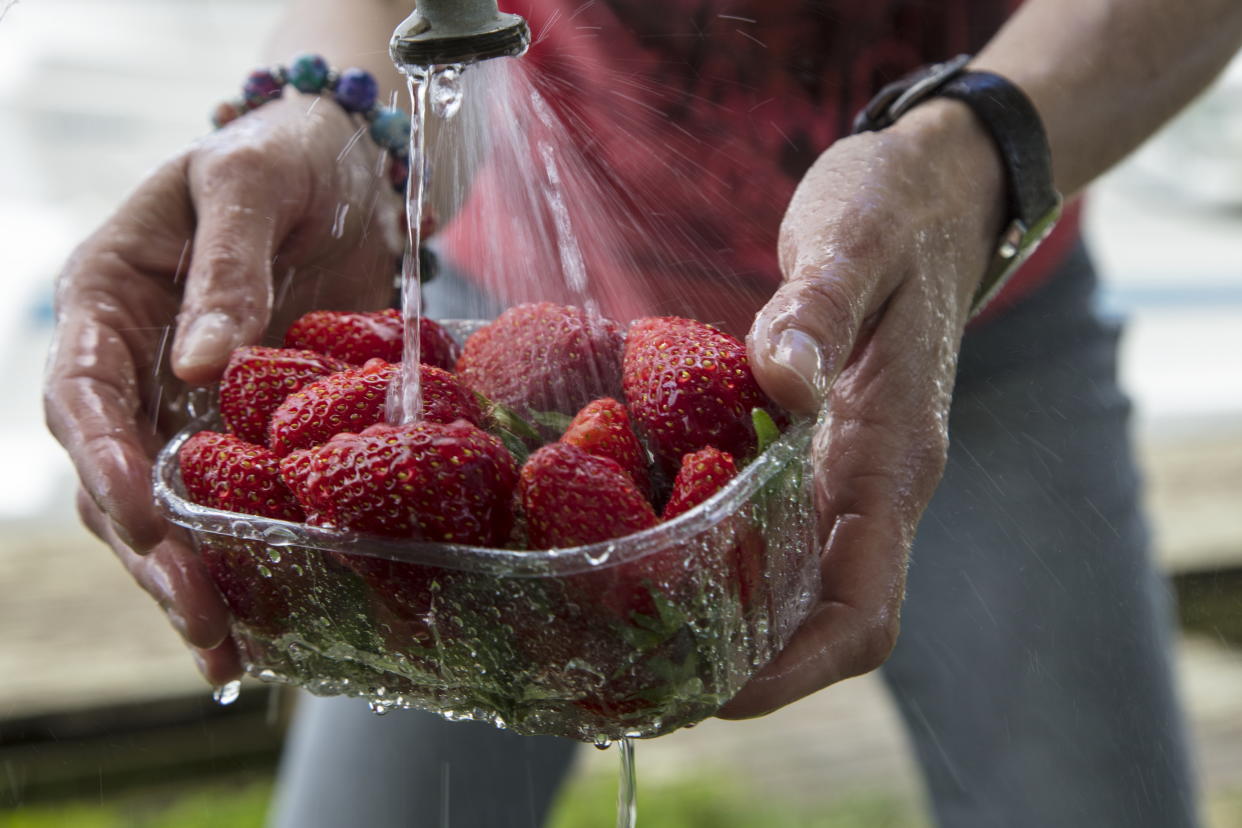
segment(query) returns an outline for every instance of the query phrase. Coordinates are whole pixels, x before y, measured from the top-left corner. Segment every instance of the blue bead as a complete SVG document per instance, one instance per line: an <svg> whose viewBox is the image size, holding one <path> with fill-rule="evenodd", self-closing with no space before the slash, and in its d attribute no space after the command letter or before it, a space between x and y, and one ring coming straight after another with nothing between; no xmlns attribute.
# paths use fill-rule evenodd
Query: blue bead
<svg viewBox="0 0 1242 828"><path fill-rule="evenodd" d="M391 151L399 151L407 146L410 138L411 122L409 115L398 109L384 108L379 110L371 124L370 134L377 145Z"/></svg>
<svg viewBox="0 0 1242 828"><path fill-rule="evenodd" d="M378 93L378 85L375 79L370 73L358 68L351 68L342 72L335 93L336 99L342 107L351 112L364 112L374 106Z"/></svg>
<svg viewBox="0 0 1242 828"><path fill-rule="evenodd" d="M329 68L324 59L318 55L310 54L303 54L294 58L289 67L288 72L289 82L300 92L312 94L317 94L323 90L327 83Z"/></svg>

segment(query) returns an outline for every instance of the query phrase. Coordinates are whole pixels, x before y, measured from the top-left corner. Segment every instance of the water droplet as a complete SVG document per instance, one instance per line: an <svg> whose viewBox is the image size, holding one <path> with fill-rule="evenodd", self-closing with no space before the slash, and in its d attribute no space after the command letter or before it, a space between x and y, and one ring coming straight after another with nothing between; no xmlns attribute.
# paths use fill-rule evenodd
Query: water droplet
<svg viewBox="0 0 1242 828"><path fill-rule="evenodd" d="M342 203L337 206L337 208L331 233L332 237L336 239L341 239L344 235L346 217L348 213L350 205L347 203Z"/></svg>
<svg viewBox="0 0 1242 828"><path fill-rule="evenodd" d="M585 554L586 561L593 566L597 566L603 564L609 559L614 548L613 544L607 544L602 547L599 552L593 554L589 552Z"/></svg>
<svg viewBox="0 0 1242 828"><path fill-rule="evenodd" d="M594 746L600 750L606 750L612 745L612 741L606 737L598 734L594 739Z"/></svg>
<svg viewBox="0 0 1242 828"><path fill-rule="evenodd" d="M234 680L213 689L212 696L213 700L218 704L222 706L227 706L233 704L238 698L240 694L241 682L238 680Z"/></svg>
<svg viewBox="0 0 1242 828"><path fill-rule="evenodd" d="M430 97L431 109L439 117L443 119L451 119L460 111L462 102L461 77L463 69L460 65L450 65L442 68L434 73L431 78Z"/></svg>
<svg viewBox="0 0 1242 828"><path fill-rule="evenodd" d="M277 546L285 546L293 544L298 541L298 536L294 531L288 528L279 526L270 526L265 528L262 532L263 539L269 544Z"/></svg>
<svg viewBox="0 0 1242 828"><path fill-rule="evenodd" d="M270 561L275 564L281 563L281 554L279 550L274 548L268 548L267 554Z"/></svg>
<svg viewBox="0 0 1242 828"><path fill-rule="evenodd" d="M271 570L265 565L259 565L257 568L260 575L265 578L271 578L272 574Z"/></svg>

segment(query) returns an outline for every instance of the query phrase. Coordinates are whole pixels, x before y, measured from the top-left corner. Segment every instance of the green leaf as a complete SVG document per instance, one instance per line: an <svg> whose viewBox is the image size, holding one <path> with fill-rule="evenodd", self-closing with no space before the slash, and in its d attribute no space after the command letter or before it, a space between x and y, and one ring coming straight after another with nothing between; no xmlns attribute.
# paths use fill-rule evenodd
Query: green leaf
<svg viewBox="0 0 1242 828"><path fill-rule="evenodd" d="M754 408L752 412L752 420L757 438L758 454L762 454L768 447L779 439L780 435L779 429L768 412L761 408Z"/></svg>
<svg viewBox="0 0 1242 828"><path fill-rule="evenodd" d="M513 455L517 466L521 467L525 462L529 455L529 450L525 442L513 432L503 428L497 428L495 434L502 442L507 450Z"/></svg>
<svg viewBox="0 0 1242 828"><path fill-rule="evenodd" d="M568 428L574 418L559 411L531 411L529 417L535 424L562 435Z"/></svg>
<svg viewBox="0 0 1242 828"><path fill-rule="evenodd" d="M535 428L514 410L500 403L490 402L488 410L490 416L500 429L508 431L522 439L538 444L543 442L542 437Z"/></svg>

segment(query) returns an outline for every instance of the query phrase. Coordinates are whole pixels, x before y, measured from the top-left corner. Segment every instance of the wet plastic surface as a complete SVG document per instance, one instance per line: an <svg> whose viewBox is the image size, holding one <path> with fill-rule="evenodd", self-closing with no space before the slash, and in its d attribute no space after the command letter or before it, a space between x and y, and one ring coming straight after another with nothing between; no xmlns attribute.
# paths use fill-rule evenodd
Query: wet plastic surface
<svg viewBox="0 0 1242 828"><path fill-rule="evenodd" d="M186 528L235 617L233 631L248 672L262 679L301 685L314 694L365 696L378 712L403 706L430 710L450 718L484 720L520 732L591 740L657 736L709 717L780 650L805 614L819 586L811 504L810 423L798 422L713 498L670 522L614 541L567 549L533 551L408 542L210 509L185 500L176 455L188 436L217 424L210 415L191 424L164 448L157 461L154 493L169 519Z"/></svg>

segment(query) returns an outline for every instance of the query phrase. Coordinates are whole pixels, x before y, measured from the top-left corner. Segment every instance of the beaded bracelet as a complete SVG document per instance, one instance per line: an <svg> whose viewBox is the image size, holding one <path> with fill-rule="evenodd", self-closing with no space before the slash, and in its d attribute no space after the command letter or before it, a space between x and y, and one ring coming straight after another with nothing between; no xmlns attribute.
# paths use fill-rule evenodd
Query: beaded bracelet
<svg viewBox="0 0 1242 828"><path fill-rule="evenodd" d="M218 129L248 112L282 96L287 83L305 94L320 94L327 91L347 113L361 115L369 125L368 131L376 144L389 155L389 181L399 193L404 195L409 169L408 150L411 126L410 116L402 110L377 105L378 83L372 74L360 68L349 68L342 72L331 69L321 55L305 54L294 58L288 67L261 68L250 73L244 85L241 98L219 103L212 115L213 126Z"/></svg>

